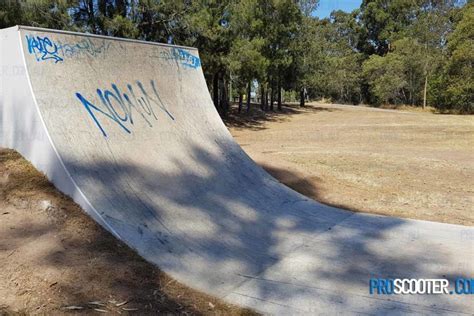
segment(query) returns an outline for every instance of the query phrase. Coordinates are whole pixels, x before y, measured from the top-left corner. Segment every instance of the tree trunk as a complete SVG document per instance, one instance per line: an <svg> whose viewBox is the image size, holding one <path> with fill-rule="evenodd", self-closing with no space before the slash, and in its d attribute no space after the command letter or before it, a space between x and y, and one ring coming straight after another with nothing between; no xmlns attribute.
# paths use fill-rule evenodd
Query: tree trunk
<svg viewBox="0 0 474 316"><path fill-rule="evenodd" d="M249 81L247 89L247 113L251 112L250 111L251 103L251 81Z"/></svg>
<svg viewBox="0 0 474 316"><path fill-rule="evenodd" d="M273 111L274 111L274 96L275 88L273 84L273 82L271 86L270 97L270 110Z"/></svg>
<svg viewBox="0 0 474 316"><path fill-rule="evenodd" d="M265 108L264 106L265 111L268 111L269 107L268 100L269 95L268 97L269 91L271 89L267 89L265 92L265 97L264 95L265 99L264 101L265 103Z"/></svg>
<svg viewBox="0 0 474 316"><path fill-rule="evenodd" d="M219 72L216 72L213 77L213 101L215 106L218 111L219 112L220 112L219 101Z"/></svg>
<svg viewBox="0 0 474 316"><path fill-rule="evenodd" d="M262 83L260 84L261 94L261 98L260 102L261 110L264 111L265 109L265 89Z"/></svg>
<svg viewBox="0 0 474 316"><path fill-rule="evenodd" d="M238 113L241 113L242 108L243 104L243 93L240 92L239 95L239 102L238 109Z"/></svg>
<svg viewBox="0 0 474 316"><path fill-rule="evenodd" d="M104 16L108 17L107 6L107 1L105 0L99 0L97 5L99 13L103 15ZM91 0L92 4L89 4L90 9L93 10L93 0L92 2Z"/></svg>
<svg viewBox="0 0 474 316"><path fill-rule="evenodd" d="M428 79L428 75L426 75L425 78L424 88L423 99L423 109L425 109L426 108L427 100L426 101L427 97L427 91Z"/></svg>
<svg viewBox="0 0 474 316"><path fill-rule="evenodd" d="M101 34L102 32L102 30L97 30L97 23L94 11L94 1L92 0L88 0L86 4L87 8L87 17L89 26L93 27L92 28L92 33L95 34Z"/></svg>
<svg viewBox="0 0 474 316"><path fill-rule="evenodd" d="M277 88L277 98L278 110L281 111L282 109L282 102L281 85L281 79L279 75L278 79Z"/></svg>
<svg viewBox="0 0 474 316"><path fill-rule="evenodd" d="M423 96L423 109L425 109L427 104L427 95L428 77L428 59L427 57L425 64L424 72L425 74L425 78ZM427 43L425 43L425 56L429 57L428 56L427 51Z"/></svg>
<svg viewBox="0 0 474 316"><path fill-rule="evenodd" d="M221 99L220 103L221 105L223 118L227 116L228 109L229 107L228 92L228 87L226 78L225 75L222 79L221 92Z"/></svg>
<svg viewBox="0 0 474 316"><path fill-rule="evenodd" d="M301 88L300 93L300 107L304 107L305 105L305 93L304 88Z"/></svg>
<svg viewBox="0 0 474 316"><path fill-rule="evenodd" d="M116 7L117 13L124 17L126 17L127 13L127 1L123 0L116 0Z"/></svg>

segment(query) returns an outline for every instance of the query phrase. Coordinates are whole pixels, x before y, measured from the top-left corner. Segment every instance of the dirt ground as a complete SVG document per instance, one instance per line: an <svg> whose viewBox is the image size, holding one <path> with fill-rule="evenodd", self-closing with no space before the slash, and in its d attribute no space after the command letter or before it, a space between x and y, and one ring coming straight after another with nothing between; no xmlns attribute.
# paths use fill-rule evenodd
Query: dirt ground
<svg viewBox="0 0 474 316"><path fill-rule="evenodd" d="M319 104L314 103L302 108L295 106L284 107L283 113L264 114L256 109L249 115L232 113L226 122L236 140L251 157L277 179L301 193L324 203L356 211L401 217L474 226L474 116L448 115L379 109L365 107Z"/></svg>
<svg viewBox="0 0 474 316"><path fill-rule="evenodd" d="M60 193L38 172L18 154L11 150L0 149L0 315L29 315L33 314L50 315L83 313L88 314L123 314L146 315L168 314L179 315L245 315L253 312L226 304L214 298L192 290L178 283L152 265L146 262L133 251L100 227L91 219L69 198Z"/></svg>

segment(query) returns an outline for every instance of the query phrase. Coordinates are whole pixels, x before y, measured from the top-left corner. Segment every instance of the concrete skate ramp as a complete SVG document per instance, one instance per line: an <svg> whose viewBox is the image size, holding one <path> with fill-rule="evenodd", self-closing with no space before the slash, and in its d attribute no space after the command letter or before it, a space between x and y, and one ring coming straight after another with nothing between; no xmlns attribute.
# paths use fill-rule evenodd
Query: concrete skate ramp
<svg viewBox="0 0 474 316"><path fill-rule="evenodd" d="M473 276L473 229L468 227L353 213L319 204L285 187L253 163L232 138L216 112L206 86L197 49L23 27L13 27L0 32L2 77L0 83L1 146L15 148L48 176L58 188L73 198L101 225L179 281L228 301L269 313L417 313L473 313L472 299L467 295L369 295L370 277L393 278L453 278Z"/></svg>

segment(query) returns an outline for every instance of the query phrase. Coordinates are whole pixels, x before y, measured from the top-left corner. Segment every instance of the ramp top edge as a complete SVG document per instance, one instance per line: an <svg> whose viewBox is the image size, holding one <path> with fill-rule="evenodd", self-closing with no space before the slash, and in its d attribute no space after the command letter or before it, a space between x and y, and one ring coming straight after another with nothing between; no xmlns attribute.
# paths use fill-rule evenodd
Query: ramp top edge
<svg viewBox="0 0 474 316"><path fill-rule="evenodd" d="M152 42L143 40L129 39L125 38L94 34L77 32L60 30L44 28L34 27L28 26L16 25L11 28L16 28L19 30L26 30L37 31L62 34L81 36L111 40L128 42L135 43L153 45L167 47L171 47L188 49L197 51L198 49L194 47L180 45L176 45L156 42Z"/></svg>

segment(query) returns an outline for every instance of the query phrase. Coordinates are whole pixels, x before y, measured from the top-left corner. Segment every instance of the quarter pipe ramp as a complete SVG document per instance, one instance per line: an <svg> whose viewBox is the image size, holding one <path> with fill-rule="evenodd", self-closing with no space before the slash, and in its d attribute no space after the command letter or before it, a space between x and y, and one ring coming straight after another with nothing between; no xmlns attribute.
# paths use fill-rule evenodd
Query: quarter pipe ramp
<svg viewBox="0 0 474 316"><path fill-rule="evenodd" d="M282 185L253 163L232 138L216 112L206 86L197 49L26 27L14 27L0 31L0 146L16 149L46 175L59 189L73 198L96 221L143 256L183 283L229 301L267 313L281 314L334 312L339 313L397 314L402 313L473 313L473 305L469 295L369 295L369 278L441 278L472 277L474 273L473 229L468 227L353 213L317 203Z"/></svg>

